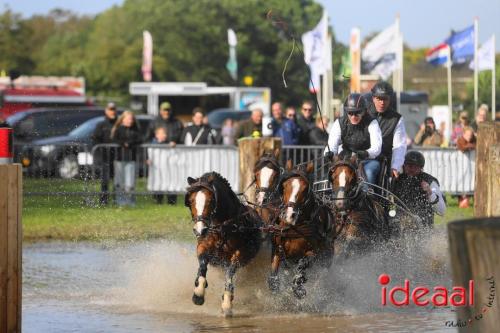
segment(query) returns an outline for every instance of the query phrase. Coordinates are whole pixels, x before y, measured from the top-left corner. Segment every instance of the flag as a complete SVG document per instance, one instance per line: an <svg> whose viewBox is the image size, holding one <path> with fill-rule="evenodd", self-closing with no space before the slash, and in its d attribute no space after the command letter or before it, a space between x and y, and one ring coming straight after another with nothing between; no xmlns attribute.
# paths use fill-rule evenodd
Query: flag
<svg viewBox="0 0 500 333"><path fill-rule="evenodd" d="M477 57L478 63L478 71L487 70L493 70L495 65L495 60L494 39L493 35L489 40L484 43L478 51ZM469 68L474 70L474 61L471 61Z"/></svg>
<svg viewBox="0 0 500 333"><path fill-rule="evenodd" d="M364 63L364 69L370 74L378 74L385 81L398 66L397 62L398 40L400 43L399 31L396 23L394 23L376 36L364 47L362 54L362 59Z"/></svg>
<svg viewBox="0 0 500 333"><path fill-rule="evenodd" d="M427 51L426 56L426 61L435 66L446 64L446 63L448 59L448 46L446 43L442 43L437 46Z"/></svg>
<svg viewBox="0 0 500 333"><path fill-rule="evenodd" d="M446 39L445 43L449 45L451 49L452 59L453 64L461 64L466 62L473 58L474 54L474 24L464 30L450 34L452 35Z"/></svg>
<svg viewBox="0 0 500 333"><path fill-rule="evenodd" d="M153 48L153 43L151 34L147 31L143 31L143 61L142 66L143 80L148 82L152 80L152 76Z"/></svg>
<svg viewBox="0 0 500 333"><path fill-rule="evenodd" d="M310 88L311 92L317 92L317 90L320 86L320 75L324 74L332 68L332 57L328 34L328 19L326 11L324 11L321 20L313 30L307 32L302 35L302 40L304 55L304 60L307 65L309 65L311 74L311 79Z"/></svg>
<svg viewBox="0 0 500 333"><path fill-rule="evenodd" d="M226 67L230 74L230 76L234 79L232 80L237 80L237 70L238 70L236 54L237 38L235 33L232 29L228 29L227 31L228 35L229 53L229 59L227 63L226 62Z"/></svg>
<svg viewBox="0 0 500 333"><path fill-rule="evenodd" d="M350 49L351 70L350 83L350 92L361 92L361 52L360 29L358 28L354 28L351 30Z"/></svg>

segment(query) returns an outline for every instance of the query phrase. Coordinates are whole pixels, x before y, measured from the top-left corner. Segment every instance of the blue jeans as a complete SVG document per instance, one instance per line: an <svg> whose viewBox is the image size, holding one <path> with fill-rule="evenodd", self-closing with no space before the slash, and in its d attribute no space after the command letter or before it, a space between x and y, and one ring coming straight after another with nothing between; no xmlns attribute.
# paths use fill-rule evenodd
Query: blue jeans
<svg viewBox="0 0 500 333"><path fill-rule="evenodd" d="M116 196L116 204L120 206L126 205L133 206L135 205L135 197L131 193L135 188L135 161L114 161L114 169L115 173L114 178L114 185Z"/></svg>
<svg viewBox="0 0 500 333"><path fill-rule="evenodd" d="M366 160L362 161L364 171L366 175L366 181L373 184L377 184L377 181L378 175L380 171L380 162L377 160L373 160L369 159L371 160Z"/></svg>

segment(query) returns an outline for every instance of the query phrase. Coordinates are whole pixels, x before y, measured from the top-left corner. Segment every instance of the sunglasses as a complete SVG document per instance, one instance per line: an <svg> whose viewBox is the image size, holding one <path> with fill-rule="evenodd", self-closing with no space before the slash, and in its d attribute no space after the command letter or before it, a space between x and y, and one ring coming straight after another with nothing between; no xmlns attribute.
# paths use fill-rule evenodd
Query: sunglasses
<svg viewBox="0 0 500 333"><path fill-rule="evenodd" d="M312 108L302 108L303 111L312 111Z"/></svg>
<svg viewBox="0 0 500 333"><path fill-rule="evenodd" d="M361 115L361 111L349 111L346 113L350 116L359 116Z"/></svg>
<svg viewBox="0 0 500 333"><path fill-rule="evenodd" d="M375 96L376 99L381 101L385 101L389 100L389 97L383 96Z"/></svg>
<svg viewBox="0 0 500 333"><path fill-rule="evenodd" d="M295 114L287 114L286 116L287 118L291 118L295 117Z"/></svg>

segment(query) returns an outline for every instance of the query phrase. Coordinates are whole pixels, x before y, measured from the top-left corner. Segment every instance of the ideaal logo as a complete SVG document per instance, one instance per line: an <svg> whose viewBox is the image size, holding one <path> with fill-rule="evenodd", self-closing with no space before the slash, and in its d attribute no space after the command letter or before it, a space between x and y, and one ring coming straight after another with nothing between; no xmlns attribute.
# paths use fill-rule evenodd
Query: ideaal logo
<svg viewBox="0 0 500 333"><path fill-rule="evenodd" d="M432 291L428 288L423 286L418 286L411 289L409 280L405 278L404 286L395 286L388 291L386 286L390 283L391 279L389 275L385 274L380 274L378 281L382 285L381 292L381 302L382 306L387 306L388 300L394 306L398 307L409 306L411 302L417 306L427 306L431 304L436 307L447 307L451 305L455 307L466 306L474 306L474 280L469 280L468 288L461 286L453 286L449 292L445 286L435 286ZM460 319L456 321L445 321L446 327L464 327L471 324L476 320L481 320L483 316L493 305L496 293L494 277L492 276L486 279L489 285L489 294L486 303L482 302L483 306L480 313L475 314L472 318L468 318L464 320ZM401 295L398 300L396 297L397 293Z"/></svg>

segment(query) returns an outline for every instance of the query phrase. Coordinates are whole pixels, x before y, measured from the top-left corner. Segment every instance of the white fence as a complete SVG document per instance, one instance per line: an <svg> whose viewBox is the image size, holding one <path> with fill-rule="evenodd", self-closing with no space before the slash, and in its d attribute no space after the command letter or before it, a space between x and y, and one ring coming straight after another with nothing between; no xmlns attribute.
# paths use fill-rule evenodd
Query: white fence
<svg viewBox="0 0 500 333"><path fill-rule="evenodd" d="M226 178L229 182L234 191L238 191L239 185L239 157L237 147L221 146L179 146L175 148L156 146L147 148L147 157L149 161L147 187L148 191L159 192L171 192L184 193L187 186L187 177L191 177L196 178L207 172L216 171Z"/></svg>
<svg viewBox="0 0 500 333"><path fill-rule="evenodd" d="M226 177L235 191L239 188L239 164L238 151L237 147L217 146L201 146L195 147L179 146L175 148L164 147L154 148L148 147L148 158L151 162L148 169L148 191L177 192L184 192L187 185L186 177L200 177L204 172L215 171ZM414 149L423 153L426 160L424 170L438 179L442 191L452 194L474 193L475 164L475 151L464 153L454 149L420 149ZM284 146L282 155L286 159L291 158L294 164L300 163L312 158L316 158L321 155L324 147L308 146Z"/></svg>

